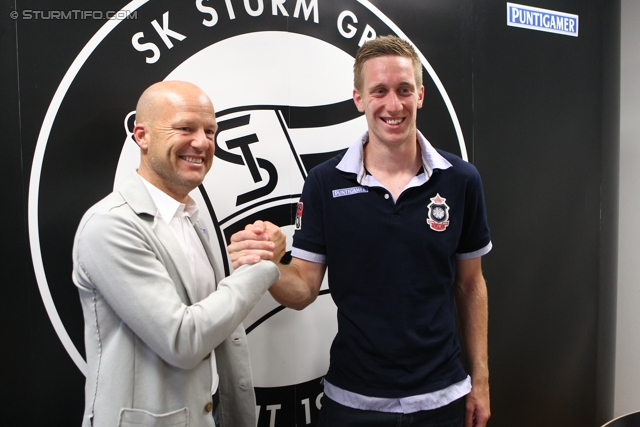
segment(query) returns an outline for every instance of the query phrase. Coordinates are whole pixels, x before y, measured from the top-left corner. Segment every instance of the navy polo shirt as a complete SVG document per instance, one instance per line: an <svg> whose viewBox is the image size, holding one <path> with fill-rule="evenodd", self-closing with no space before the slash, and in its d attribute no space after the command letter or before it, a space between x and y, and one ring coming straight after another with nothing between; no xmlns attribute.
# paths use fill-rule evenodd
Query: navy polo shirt
<svg viewBox="0 0 640 427"><path fill-rule="evenodd" d="M491 244L480 176L474 166L451 154L435 149L419 133L423 154L423 184L407 188L395 201L383 186L364 186L362 171L337 169L344 155L340 155L311 170L303 188L293 242L295 256L304 253L315 254L328 265L329 290L338 308L338 331L331 348L330 366L326 379L333 385L364 396L397 398L422 394L440 390L464 379L466 375L459 359L460 347L455 331L454 280L457 258L481 256L490 250ZM362 150L360 141L345 154L354 157L354 150Z"/></svg>

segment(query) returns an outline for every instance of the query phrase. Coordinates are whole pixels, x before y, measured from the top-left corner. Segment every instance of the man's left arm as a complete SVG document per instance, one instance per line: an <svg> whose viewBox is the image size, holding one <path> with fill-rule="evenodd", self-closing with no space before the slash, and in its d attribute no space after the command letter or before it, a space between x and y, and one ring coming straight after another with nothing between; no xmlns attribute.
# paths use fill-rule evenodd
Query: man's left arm
<svg viewBox="0 0 640 427"><path fill-rule="evenodd" d="M486 284L481 269L481 257L457 261L456 276L454 285L457 309L460 320L471 371L472 389L466 400L465 427L485 427L490 415L489 379L488 358L488 296Z"/></svg>

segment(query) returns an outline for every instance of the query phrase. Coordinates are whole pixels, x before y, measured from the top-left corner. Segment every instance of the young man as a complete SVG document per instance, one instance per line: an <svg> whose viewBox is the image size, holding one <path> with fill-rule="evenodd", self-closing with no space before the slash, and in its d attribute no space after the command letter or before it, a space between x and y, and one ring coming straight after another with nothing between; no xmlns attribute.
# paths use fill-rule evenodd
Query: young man
<svg viewBox="0 0 640 427"><path fill-rule="evenodd" d="M326 269L329 265L329 286L338 310L338 333L332 345L330 367L324 381L324 395L319 424L326 427L347 426L411 426L484 427L490 415L487 344L487 291L481 268L481 257L492 249L480 178L476 168L453 155L434 149L416 128L416 115L423 102L422 65L413 47L395 36L383 36L364 44L355 57L353 99L358 109L366 115L368 130L347 152L313 169L307 178L298 208L291 263L279 266L282 278L269 290L276 300L289 307L301 310L316 299ZM235 267L269 256L268 237L277 236L277 226L259 221L233 236L229 248ZM471 369L470 378L465 372L459 358L461 349L456 335L456 307L460 318Z"/></svg>
<svg viewBox="0 0 640 427"><path fill-rule="evenodd" d="M246 268L241 268L228 278L215 268L208 234L197 221L198 207L189 195L203 180L213 161L216 125L214 107L205 93L193 84L182 82L160 82L144 91L137 105L134 136L140 148L141 160L139 169L117 190L92 207L84 216L77 231L73 252L73 279L79 290L85 321L85 340L87 363L83 427L163 425L189 425L193 427L213 427L219 416L222 427L256 427L255 404L245 334L241 322L279 275L277 267L267 260Z"/></svg>

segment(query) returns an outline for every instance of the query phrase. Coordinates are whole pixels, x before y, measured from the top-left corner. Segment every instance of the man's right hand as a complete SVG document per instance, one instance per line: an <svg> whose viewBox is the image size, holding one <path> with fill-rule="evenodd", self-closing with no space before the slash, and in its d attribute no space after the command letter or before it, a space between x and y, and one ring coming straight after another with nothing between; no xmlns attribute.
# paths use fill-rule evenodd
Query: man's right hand
<svg viewBox="0 0 640 427"><path fill-rule="evenodd" d="M254 264L260 261L261 259L270 260L277 264L285 253L286 249L286 236L276 225L268 221L258 221L248 225L244 229L231 236L230 243L227 248L234 270L245 264Z"/></svg>

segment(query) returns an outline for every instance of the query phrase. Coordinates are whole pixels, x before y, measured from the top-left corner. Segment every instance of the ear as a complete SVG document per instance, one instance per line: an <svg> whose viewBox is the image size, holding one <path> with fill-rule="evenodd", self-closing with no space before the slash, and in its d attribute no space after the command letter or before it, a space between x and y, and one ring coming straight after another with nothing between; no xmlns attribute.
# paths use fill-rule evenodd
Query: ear
<svg viewBox="0 0 640 427"><path fill-rule="evenodd" d="M143 123L136 123L133 129L133 135L136 142L140 149L145 152L148 150L149 142L149 136L146 125Z"/></svg>
<svg viewBox="0 0 640 427"><path fill-rule="evenodd" d="M424 86L421 86L418 95L418 102L417 107L418 109L422 108L424 99Z"/></svg>
<svg viewBox="0 0 640 427"><path fill-rule="evenodd" d="M364 106L362 100L362 98L358 89L354 88L353 91L353 99L356 106L359 112L363 113L365 110L364 111Z"/></svg>

